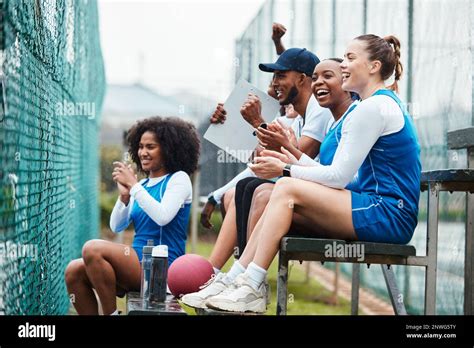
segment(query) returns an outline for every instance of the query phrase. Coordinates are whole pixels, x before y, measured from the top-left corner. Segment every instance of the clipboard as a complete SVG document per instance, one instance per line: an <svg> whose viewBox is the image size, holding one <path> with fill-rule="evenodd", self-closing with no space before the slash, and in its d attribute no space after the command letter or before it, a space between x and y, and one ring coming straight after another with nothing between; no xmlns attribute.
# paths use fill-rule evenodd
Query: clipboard
<svg viewBox="0 0 474 348"><path fill-rule="evenodd" d="M249 159L258 143L257 139L253 134L254 128L248 123L244 119L240 113L240 108L248 98L248 94L251 93L259 97L262 104L262 116L265 122L272 122L279 113L280 106L278 101L241 78L223 105L227 113L227 117L224 124L211 124L204 135L204 138L245 164Z"/></svg>

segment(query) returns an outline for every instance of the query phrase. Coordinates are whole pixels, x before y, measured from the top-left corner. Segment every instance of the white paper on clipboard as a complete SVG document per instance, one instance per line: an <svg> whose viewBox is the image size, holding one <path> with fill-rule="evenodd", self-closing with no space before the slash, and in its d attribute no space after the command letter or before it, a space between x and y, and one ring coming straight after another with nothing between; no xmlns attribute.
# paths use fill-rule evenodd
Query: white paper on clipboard
<svg viewBox="0 0 474 348"><path fill-rule="evenodd" d="M242 79L237 82L233 90L225 102L224 107L227 113L225 124L211 124L204 135L205 140L206 139L242 162L248 162L250 156L258 143L257 139L253 134L254 129L250 124L245 121L240 113L240 108L248 98L248 94L251 93L259 97L262 104L262 116L266 123L273 121L278 114L280 107L278 101L268 95L264 92L258 89L246 81Z"/></svg>

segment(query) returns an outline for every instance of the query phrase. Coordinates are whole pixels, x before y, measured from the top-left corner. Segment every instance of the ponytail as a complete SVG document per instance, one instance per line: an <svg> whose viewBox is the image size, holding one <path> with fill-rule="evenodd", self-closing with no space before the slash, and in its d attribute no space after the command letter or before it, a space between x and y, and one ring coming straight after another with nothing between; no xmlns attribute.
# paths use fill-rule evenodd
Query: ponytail
<svg viewBox="0 0 474 348"><path fill-rule="evenodd" d="M389 44L393 51L394 55L393 54L394 76L394 83L386 87L396 92L398 92L398 82L400 79L403 72L403 67L400 61L400 42L398 38L392 35L390 35L383 38Z"/></svg>

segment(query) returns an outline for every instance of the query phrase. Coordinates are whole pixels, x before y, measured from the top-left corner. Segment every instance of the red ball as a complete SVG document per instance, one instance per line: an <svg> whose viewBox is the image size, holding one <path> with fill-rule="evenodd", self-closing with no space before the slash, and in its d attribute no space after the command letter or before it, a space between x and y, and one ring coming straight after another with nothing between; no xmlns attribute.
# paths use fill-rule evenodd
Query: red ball
<svg viewBox="0 0 474 348"><path fill-rule="evenodd" d="M206 283L214 273L212 265L209 261L200 255L192 254L186 254L176 259L169 268L168 273L168 286L170 290L175 297L180 297L183 295L194 292L199 291L199 287Z"/></svg>

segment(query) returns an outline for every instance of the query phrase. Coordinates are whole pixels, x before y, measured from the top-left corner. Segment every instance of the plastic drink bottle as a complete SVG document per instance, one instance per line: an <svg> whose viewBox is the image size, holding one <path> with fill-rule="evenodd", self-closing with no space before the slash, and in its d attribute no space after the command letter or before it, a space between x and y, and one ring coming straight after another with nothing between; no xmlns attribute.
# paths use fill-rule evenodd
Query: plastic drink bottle
<svg viewBox="0 0 474 348"><path fill-rule="evenodd" d="M140 297L143 299L147 299L149 295L150 279L151 272L152 254L153 247L154 241L151 239L149 239L146 246L143 247L141 266L141 282Z"/></svg>
<svg viewBox="0 0 474 348"><path fill-rule="evenodd" d="M152 253L150 284L149 298L150 302L164 302L166 299L167 279L168 265L168 249L167 245L158 245L153 248Z"/></svg>

